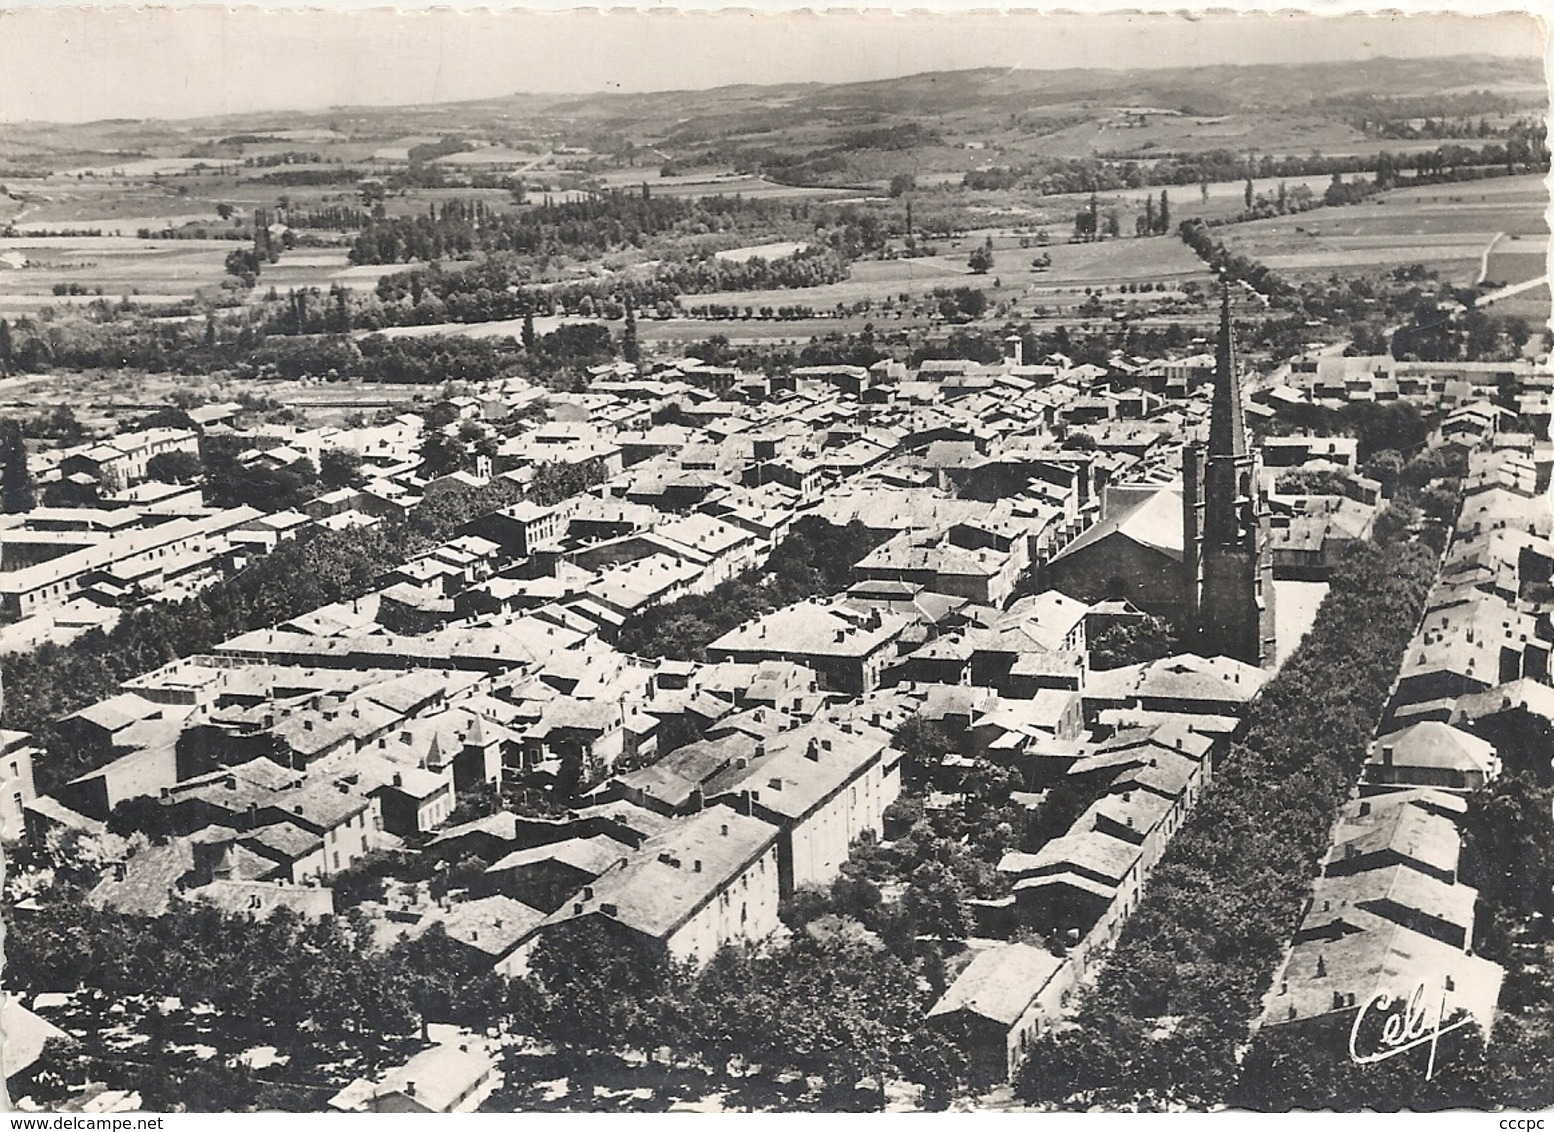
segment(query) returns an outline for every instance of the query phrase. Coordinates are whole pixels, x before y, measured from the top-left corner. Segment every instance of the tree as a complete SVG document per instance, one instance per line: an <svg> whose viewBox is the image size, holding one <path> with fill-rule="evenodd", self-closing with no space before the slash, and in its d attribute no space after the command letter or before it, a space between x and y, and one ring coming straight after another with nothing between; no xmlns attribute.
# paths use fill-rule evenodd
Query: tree
<svg viewBox="0 0 1554 1132"><path fill-rule="evenodd" d="M529 500L541 506L550 506L584 492L604 479L606 472L603 464L596 459L577 464L553 462L541 464L535 467L526 493Z"/></svg>
<svg viewBox="0 0 1554 1132"><path fill-rule="evenodd" d="M635 312L628 300L625 311L625 328L623 333L621 350L622 358L627 362L636 365L640 363L640 351Z"/></svg>
<svg viewBox="0 0 1554 1132"><path fill-rule="evenodd" d="M321 482L330 489L335 489L360 486L366 479L362 472L362 459L359 453L351 449L339 448L326 448L320 452L319 474Z"/></svg>
<svg viewBox="0 0 1554 1132"><path fill-rule="evenodd" d="M532 306L524 311L521 335L521 340L526 351L531 354L535 351L536 336Z"/></svg>
<svg viewBox="0 0 1554 1132"><path fill-rule="evenodd" d="M36 505L35 489L28 467L28 454L20 426L13 420L0 421L0 505L6 513L21 513L33 510Z"/></svg>
<svg viewBox="0 0 1554 1132"><path fill-rule="evenodd" d="M204 466L198 455L187 451L176 450L156 454L147 460L146 473L149 478L168 484L192 483L202 475Z"/></svg>
<svg viewBox="0 0 1554 1132"><path fill-rule="evenodd" d="M985 274L993 268L995 262L992 250L991 239L989 236L985 244L973 250L968 261L968 265L974 274Z"/></svg>
<svg viewBox="0 0 1554 1132"><path fill-rule="evenodd" d="M246 286L252 286L254 280L260 273L262 258L259 252L241 248L229 253L225 261L225 269L227 273L242 279Z"/></svg>
<svg viewBox="0 0 1554 1132"><path fill-rule="evenodd" d="M6 320L0 317L0 376L8 376L12 371L14 360L14 349L11 324Z"/></svg>
<svg viewBox="0 0 1554 1132"><path fill-rule="evenodd" d="M639 936L607 929L595 916L565 924L542 936L530 960L531 977L539 993L540 1013L536 1021L541 1036L565 1050L584 1055L605 1051L619 1052L679 1044L670 1024L669 1004L679 991L686 977Z"/></svg>
<svg viewBox="0 0 1554 1132"><path fill-rule="evenodd" d="M964 889L955 874L940 861L928 861L913 872L902 899L904 909L916 925L920 933L932 935L944 942L963 940L970 933L971 920Z"/></svg>
<svg viewBox="0 0 1554 1132"><path fill-rule="evenodd" d="M1099 633L1090 648L1092 666L1099 671L1155 660L1175 654L1179 644L1175 630L1168 621L1156 616L1146 616L1141 618L1120 620Z"/></svg>
<svg viewBox="0 0 1554 1132"><path fill-rule="evenodd" d="M1249 172L1245 180L1244 189L1244 202L1245 206L1249 211L1252 207L1254 202L1254 188L1253 179Z"/></svg>
<svg viewBox="0 0 1554 1132"><path fill-rule="evenodd" d="M1401 454L1396 449L1387 448L1376 451L1362 467L1363 474L1379 482L1385 495L1390 496L1395 490L1406 463Z"/></svg>
<svg viewBox="0 0 1554 1132"><path fill-rule="evenodd" d="M1160 233L1164 233L1170 231L1170 210L1167 190L1161 190L1158 214L1158 224Z"/></svg>
<svg viewBox="0 0 1554 1132"><path fill-rule="evenodd" d="M467 469L471 463L469 452L465 444L456 437L439 428L429 427L423 433L419 453L423 461L423 474L431 479Z"/></svg>
<svg viewBox="0 0 1554 1132"><path fill-rule="evenodd" d="M889 183L889 195L894 198L898 198L916 188L915 176L910 172L905 173L898 173L892 176Z"/></svg>
<svg viewBox="0 0 1554 1132"><path fill-rule="evenodd" d="M952 751L953 745L947 733L938 724L915 713L898 728L891 745L902 752L901 773L904 784L918 785L929 781L940 768L944 757Z"/></svg>

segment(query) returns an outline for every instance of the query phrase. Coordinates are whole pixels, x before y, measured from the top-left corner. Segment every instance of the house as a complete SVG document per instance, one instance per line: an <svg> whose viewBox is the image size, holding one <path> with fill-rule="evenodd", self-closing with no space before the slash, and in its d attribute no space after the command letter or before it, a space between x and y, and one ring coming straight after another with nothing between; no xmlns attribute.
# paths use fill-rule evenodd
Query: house
<svg viewBox="0 0 1554 1132"><path fill-rule="evenodd" d="M464 529L464 534L477 536L499 546L503 553L515 558L530 557L537 549L555 544L565 528L563 510L558 507L545 507L525 500L471 521Z"/></svg>
<svg viewBox="0 0 1554 1132"><path fill-rule="evenodd" d="M542 926L542 934L566 931L575 922L591 920L677 960L704 964L725 944L763 939L779 927L779 830L767 822L718 806L674 822L644 842L640 849L577 893Z"/></svg>
<svg viewBox="0 0 1554 1132"><path fill-rule="evenodd" d="M1487 1035L1494 1022L1496 1005L1505 974L1503 967L1439 940L1358 909L1349 910L1350 930L1337 936L1301 939L1295 944L1266 1002L1263 1026L1306 1024L1316 1020L1335 1022L1347 1032L1357 1012L1386 994L1392 1002L1407 1002L1421 985L1433 1004L1438 1001L1446 1018L1461 1010L1472 1016Z"/></svg>
<svg viewBox="0 0 1554 1132"><path fill-rule="evenodd" d="M25 810L37 797L33 774L33 756L44 753L35 746L29 733L0 729L0 841L13 844L26 836Z"/></svg>
<svg viewBox="0 0 1554 1132"><path fill-rule="evenodd" d="M389 1070L374 1083L358 1078L329 1100L330 1107L340 1111L389 1113L472 1112L500 1085L497 1057L482 1040L469 1036L425 1049L403 1064Z"/></svg>
<svg viewBox="0 0 1554 1132"><path fill-rule="evenodd" d="M1045 949L1022 942L981 949L926 1014L929 1026L951 1038L965 1052L973 1077L990 1084L994 1080L1012 1080L1033 1042L1041 1033L1042 1024L1059 1018L1073 983L1071 967Z"/></svg>
<svg viewBox="0 0 1554 1132"><path fill-rule="evenodd" d="M957 527L944 531L902 531L868 554L852 568L855 577L861 581L895 581L919 584L932 591L1000 607L1008 602L1028 560L1023 542L1002 547L981 544Z"/></svg>
<svg viewBox="0 0 1554 1132"><path fill-rule="evenodd" d="M1461 845L1460 836L1451 820L1422 806L1392 803L1385 797L1374 800L1362 798L1339 828L1323 869L1324 876L1339 876L1398 866L1413 868L1448 885L1456 882Z"/></svg>
<svg viewBox="0 0 1554 1132"><path fill-rule="evenodd" d="M504 977L517 977L527 972L526 956L521 946L531 939L546 918L546 912L527 903L498 894L472 899L457 900L422 921L427 927L432 922L440 924L449 940L465 949L479 963L489 966Z"/></svg>
<svg viewBox="0 0 1554 1132"><path fill-rule="evenodd" d="M1549 772L1549 752L1554 749L1554 686L1523 678L1477 694L1457 698L1449 723L1493 743L1505 767L1514 772L1527 772L1547 776Z"/></svg>
<svg viewBox="0 0 1554 1132"><path fill-rule="evenodd" d="M7 993L0 1011L0 1033L4 1033L4 1074L8 1084L32 1068L39 1060L46 1046L50 1041L73 1044L74 1040L65 1032L26 1008L17 996Z"/></svg>
<svg viewBox="0 0 1554 1132"><path fill-rule="evenodd" d="M535 846L517 849L507 854L486 869L486 883L494 889L546 914L555 912L573 895L630 854L633 846L601 833L590 836L576 836Z"/></svg>
<svg viewBox="0 0 1554 1132"><path fill-rule="evenodd" d="M1485 740L1439 721L1427 720L1378 737L1371 745L1365 767L1365 783L1373 787L1400 786L1422 786L1460 792L1471 792L1481 788L1500 774L1500 760L1494 746Z"/></svg>
<svg viewBox="0 0 1554 1132"><path fill-rule="evenodd" d="M1105 709L1141 709L1147 711L1212 715L1240 716L1270 678L1266 670L1228 657L1201 657L1191 653L1089 674L1083 694L1087 716L1092 717Z"/></svg>
<svg viewBox="0 0 1554 1132"><path fill-rule="evenodd" d="M455 804L452 777L409 765L396 765L387 771L387 780L373 790L378 800L383 830L401 837L427 832L443 822L451 813Z"/></svg>
<svg viewBox="0 0 1554 1132"><path fill-rule="evenodd" d="M702 788L707 799L768 822L783 831L778 847L782 895L786 896L804 885L828 885L848 858L853 844L864 835L883 836L884 812L900 794L899 752L890 746L891 733L863 722L819 720L746 745L747 754L734 757L733 763L709 778Z"/></svg>
<svg viewBox="0 0 1554 1132"><path fill-rule="evenodd" d="M840 603L822 604L806 601L780 609L729 631L707 646L708 660L758 663L768 660L788 660L815 670L821 690L855 696L867 694L880 686L881 674L895 655L897 642L910 623L907 617L877 612L860 613Z"/></svg>
<svg viewBox="0 0 1554 1132"><path fill-rule="evenodd" d="M198 455L198 435L189 429L155 428L139 432L121 433L108 442L71 450L62 460L60 465L63 475L84 474L90 476L110 492L115 492L146 479L149 459L173 451Z"/></svg>

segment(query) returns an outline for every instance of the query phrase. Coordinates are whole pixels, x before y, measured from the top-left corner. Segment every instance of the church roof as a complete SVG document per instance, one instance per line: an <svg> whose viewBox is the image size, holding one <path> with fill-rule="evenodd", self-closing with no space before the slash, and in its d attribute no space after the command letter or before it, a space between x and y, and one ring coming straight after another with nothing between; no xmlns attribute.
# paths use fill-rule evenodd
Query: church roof
<svg viewBox="0 0 1554 1132"><path fill-rule="evenodd" d="M1061 550L1054 558L1054 562L1065 559L1114 534L1160 552L1179 562L1183 555L1183 527L1181 490L1175 486L1164 488L1145 496L1091 527Z"/></svg>

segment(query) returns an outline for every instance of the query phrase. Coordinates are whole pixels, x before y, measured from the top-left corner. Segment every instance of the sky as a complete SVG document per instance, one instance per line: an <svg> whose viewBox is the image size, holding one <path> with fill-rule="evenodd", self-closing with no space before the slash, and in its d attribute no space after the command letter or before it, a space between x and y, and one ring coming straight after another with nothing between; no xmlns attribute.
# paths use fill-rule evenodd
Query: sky
<svg viewBox="0 0 1554 1132"><path fill-rule="evenodd" d="M738 82L857 81L930 71L974 68L1138 67L1336 60L1471 53L1543 57L1546 46L1543 26L1527 14L1431 16L1198 13L1194 18L1134 13L1099 14L996 13L938 0L940 11L786 11L559 10L558 0L538 0L527 10L407 10L430 0L402 0L399 10L263 10L259 8L22 6L0 0L0 121L84 121L105 118L184 118L256 111L354 105L410 105L532 92L579 93L708 88ZM1454 10L1467 10L1476 0L1453 0ZM362 6L361 0L336 0L336 7Z"/></svg>

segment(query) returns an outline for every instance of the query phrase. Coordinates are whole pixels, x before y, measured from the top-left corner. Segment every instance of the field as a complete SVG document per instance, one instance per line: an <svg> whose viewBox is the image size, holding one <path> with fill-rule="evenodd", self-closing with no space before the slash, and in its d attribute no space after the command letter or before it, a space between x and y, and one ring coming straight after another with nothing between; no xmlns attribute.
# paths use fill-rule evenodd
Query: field
<svg viewBox="0 0 1554 1132"><path fill-rule="evenodd" d="M657 167L641 166L604 172L598 179L602 187L609 189L639 190L644 183L652 195L695 197L721 195L739 195L752 199L834 199L846 191L833 188L810 188L786 185L759 176L737 173L730 169L707 171L664 177Z"/></svg>
<svg viewBox="0 0 1554 1132"><path fill-rule="evenodd" d="M188 297L200 289L217 287L224 276L224 259L242 244L220 240L199 241L191 240L165 241L107 237L93 238L20 238L0 239L0 262L24 265L0 268L0 313L31 308L37 301L57 302L52 290L56 284L75 285L110 298L135 295L159 298Z"/></svg>
<svg viewBox="0 0 1554 1132"><path fill-rule="evenodd" d="M732 262L745 262L753 258L775 259L787 257L808 249L810 245L804 242L791 241L748 246L716 252L716 258Z"/></svg>
<svg viewBox="0 0 1554 1132"><path fill-rule="evenodd" d="M0 415L25 416L56 404L69 404L83 421L105 422L135 417L165 404L174 391L195 392L212 401L234 400L244 392L272 398L301 411L308 422L318 425L339 423L352 412L361 411L371 416L377 409L390 406L408 411L430 391L422 386L354 382L294 381L264 381L116 371L17 376L0 380Z"/></svg>
<svg viewBox="0 0 1554 1132"><path fill-rule="evenodd" d="M1496 241L1486 256L1481 284L1492 286L1504 286L1517 284L1547 275L1548 237L1508 235Z"/></svg>
<svg viewBox="0 0 1554 1132"><path fill-rule="evenodd" d="M1083 289L1137 282L1168 283L1177 288L1190 279L1208 283L1208 273L1196 256L1174 236L1143 239L1129 238L1085 244L1053 243L1044 247L1010 229L978 229L941 244L941 254L925 257L854 262L849 280L815 287L684 296L682 307L717 306L759 307L807 306L819 311L866 302L921 298L938 288L972 287L986 291L990 298L1036 303L1083 301ZM973 274L967 261L971 251L990 237L993 243L994 267L984 275ZM1051 267L1037 270L1031 262L1043 253L1051 257Z"/></svg>
<svg viewBox="0 0 1554 1132"><path fill-rule="evenodd" d="M1239 224L1216 232L1231 247L1291 277L1323 277L1336 271L1352 275L1376 275L1397 266L1422 262L1456 285L1473 285L1479 281L1485 254L1492 246L1508 255L1507 244L1548 239L1544 216L1548 196L1541 178L1521 176L1395 191L1361 204ZM1536 242L1527 248L1533 255L1517 256L1516 270L1525 278L1536 257Z"/></svg>
<svg viewBox="0 0 1554 1132"><path fill-rule="evenodd" d="M130 237L28 237L0 238L0 316L11 317L31 313L42 307L84 304L100 295L111 300L129 299L133 303L161 302L217 294L226 279L225 259L232 251L249 246L246 242L219 240L146 240ZM272 285L281 291L306 287L328 288L333 282L370 289L382 275L404 269L402 265L349 266L345 249L298 249L285 253L277 264L265 264L254 296L263 296ZM55 295L55 285L84 287L86 295Z"/></svg>

